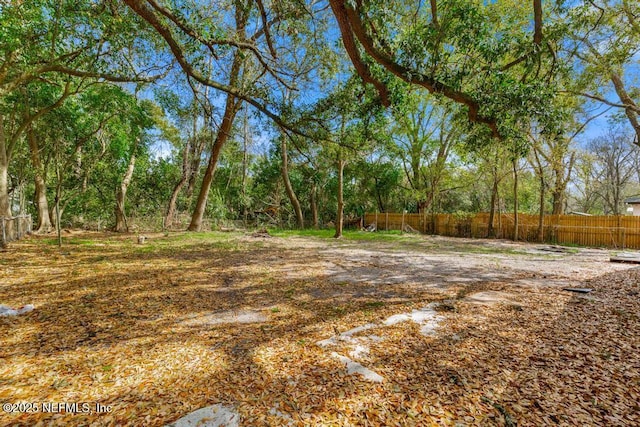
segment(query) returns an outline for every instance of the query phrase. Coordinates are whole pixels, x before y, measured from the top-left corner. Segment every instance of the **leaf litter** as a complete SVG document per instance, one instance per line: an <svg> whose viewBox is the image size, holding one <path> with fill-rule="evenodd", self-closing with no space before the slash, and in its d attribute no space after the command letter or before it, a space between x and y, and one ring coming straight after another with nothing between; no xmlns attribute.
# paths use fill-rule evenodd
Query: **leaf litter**
<svg viewBox="0 0 640 427"><path fill-rule="evenodd" d="M633 268L591 277L579 285L593 289L588 295L564 293L560 286L535 285L534 275L513 275L517 280L447 282L446 291L397 283L387 285L328 281L322 270L291 278L278 274L283 264L301 265L317 256L323 245L315 242L302 250L296 246L302 239L257 241L226 234L151 235L146 246L135 245L133 236L87 234L94 243L72 246L64 256L38 237L15 244L3 256L10 267L0 272L0 303L15 307L33 303L35 310L17 317L0 317L0 402L96 402L113 407L109 413L0 413L0 424L32 426L45 425L166 425L202 408L224 408L239 417L238 425L532 425L640 425L640 331L639 324L640 269ZM510 297L495 304L472 304L473 294L504 293ZM369 381L360 374L349 375L349 361L373 373L384 381ZM421 330L438 316L438 328L425 335ZM388 250L375 241L371 250Z"/></svg>

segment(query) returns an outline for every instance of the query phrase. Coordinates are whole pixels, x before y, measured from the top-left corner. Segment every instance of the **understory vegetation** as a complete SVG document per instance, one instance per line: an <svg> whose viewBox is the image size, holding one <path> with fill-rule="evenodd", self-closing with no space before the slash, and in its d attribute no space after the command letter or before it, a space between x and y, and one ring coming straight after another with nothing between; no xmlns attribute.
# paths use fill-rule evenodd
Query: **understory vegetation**
<svg viewBox="0 0 640 427"><path fill-rule="evenodd" d="M571 2L434 0L430 2L276 2L232 0L210 5L206 2L92 1L4 1L0 13L0 216L32 213L36 232L49 232L54 226L123 231L131 229L206 229L244 225L287 227L341 226L367 212L493 212L625 214L625 198L639 193L638 54L640 36L636 0Z"/></svg>

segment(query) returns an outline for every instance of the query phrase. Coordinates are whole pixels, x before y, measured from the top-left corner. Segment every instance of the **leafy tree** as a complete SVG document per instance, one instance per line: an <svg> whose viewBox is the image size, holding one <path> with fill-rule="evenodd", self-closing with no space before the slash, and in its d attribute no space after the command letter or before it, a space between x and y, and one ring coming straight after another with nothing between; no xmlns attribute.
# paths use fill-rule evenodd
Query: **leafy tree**
<svg viewBox="0 0 640 427"><path fill-rule="evenodd" d="M557 72L556 49L563 32L549 21L543 32L544 14L542 0L535 0L527 4L517 1L484 2L470 1L429 1L429 8L420 1L413 4L401 1L355 1L331 0L330 4L341 32L343 44L359 76L376 88L382 104L391 105L398 80L421 87L463 106L470 122L487 126L479 132L502 138L521 133L522 123L534 118L544 123L550 113L545 107L554 96L554 91L548 84Z"/></svg>
<svg viewBox="0 0 640 427"><path fill-rule="evenodd" d="M638 160L640 156L640 149L629 143L632 139L630 135L619 129L612 127L605 134L590 141L588 150L593 154L594 166L592 172L594 186L591 190L598 195L603 204L605 214L621 215L624 199L628 194L630 184L637 174Z"/></svg>
<svg viewBox="0 0 640 427"><path fill-rule="evenodd" d="M430 209L438 193L449 158L460 135L452 125L450 110L451 106L441 106L435 98L430 99L416 90L405 97L401 106L394 107L394 117L395 125L392 129L393 137L397 144L395 152L402 161L407 181L415 199L418 212L425 213Z"/></svg>
<svg viewBox="0 0 640 427"><path fill-rule="evenodd" d="M640 88L629 70L637 60L637 56L640 51L640 21L638 17L636 1L624 0L619 1L601 0L593 0L569 8L566 17L571 30L572 42L568 44L567 49L577 62L575 68L581 71L571 88L571 92L619 109L633 129L635 136L632 142L640 146ZM618 100L610 100L614 93Z"/></svg>

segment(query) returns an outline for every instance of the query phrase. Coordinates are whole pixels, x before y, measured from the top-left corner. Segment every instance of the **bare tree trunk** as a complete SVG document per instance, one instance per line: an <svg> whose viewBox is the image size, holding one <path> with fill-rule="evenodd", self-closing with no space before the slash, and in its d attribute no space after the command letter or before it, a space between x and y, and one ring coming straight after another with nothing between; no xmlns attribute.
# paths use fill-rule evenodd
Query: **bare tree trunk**
<svg viewBox="0 0 640 427"><path fill-rule="evenodd" d="M517 161L514 157L513 162L514 185L513 189L514 193L514 236L513 240L516 241L519 239L519 233L518 226L519 228L518 205L518 180L517 165Z"/></svg>
<svg viewBox="0 0 640 427"><path fill-rule="evenodd" d="M496 168L494 168L493 179L493 184L491 196L489 217L488 222L488 226L487 237L494 238L495 236L494 220L495 214L498 191L498 176Z"/></svg>
<svg viewBox="0 0 640 427"><path fill-rule="evenodd" d="M193 195L195 185L201 165L201 157L208 139L204 132L198 134L197 125L199 112L195 112L193 119L193 142L190 148L189 155L188 154L190 164L188 178L188 184L186 192L187 199L191 199ZM210 112L210 107L206 107L209 104L205 104L205 118ZM208 93L208 87L206 87L204 93L205 100L207 99Z"/></svg>
<svg viewBox="0 0 640 427"><path fill-rule="evenodd" d="M4 128L4 118L2 114L0 114L0 217L10 217L11 215L9 199L8 176L8 169L10 157L9 144L5 137Z"/></svg>
<svg viewBox="0 0 640 427"><path fill-rule="evenodd" d="M566 172L563 170L561 165L557 165L554 167L555 183L552 193L553 201L553 207L552 214L556 215L560 215L564 214L565 206L565 197L566 189L572 173L575 162L575 152L572 152L567 167Z"/></svg>
<svg viewBox="0 0 640 427"><path fill-rule="evenodd" d="M627 106L625 109L625 114L634 130L635 134L634 143L640 147L640 123L638 111L636 103L626 90L623 83L622 78L619 74L612 72L611 75L611 79L617 94L621 101Z"/></svg>
<svg viewBox="0 0 640 427"><path fill-rule="evenodd" d="M564 212L564 192L556 187L552 190L553 206L552 215L562 215Z"/></svg>
<svg viewBox="0 0 640 427"><path fill-rule="evenodd" d="M248 214L247 187L247 180L248 158L249 135L248 120L248 111L246 105L244 110L243 125L243 146L242 169L241 194L242 199L243 217L243 222L245 229L247 226L248 218Z"/></svg>
<svg viewBox="0 0 640 427"><path fill-rule="evenodd" d="M136 160L136 151L138 142L137 139L132 148L128 166L121 183L120 187L116 193L116 203L115 210L116 222L114 230L117 232L128 232L128 227L125 210L126 194L132 179Z"/></svg>
<svg viewBox="0 0 640 427"><path fill-rule="evenodd" d="M439 189L450 150L452 142L451 141L450 134L445 137L446 130L445 127L445 122L443 121L440 127L440 143L436 159L431 169L429 180L429 184L430 188L427 192L423 209L426 211L431 208L438 193L439 193Z"/></svg>
<svg viewBox="0 0 640 427"><path fill-rule="evenodd" d="M200 231L210 188L217 165L218 159L231 131L234 119L241 104L230 93L227 97L224 116L213 145L211 155L203 179L197 201L188 230L189 231Z"/></svg>
<svg viewBox="0 0 640 427"><path fill-rule="evenodd" d="M178 183L175 185L170 198L165 218L165 227L169 228L173 227L177 201L178 196L181 190L186 183L189 175L183 175Z"/></svg>
<svg viewBox="0 0 640 427"><path fill-rule="evenodd" d="M286 136L283 135L281 139L281 157L282 155L281 175L282 175L287 195L294 209L296 216L297 227L300 229L304 229L304 220L301 207L298 199L291 184L289 177L288 168L288 156L287 151Z"/></svg>
<svg viewBox="0 0 640 427"><path fill-rule="evenodd" d="M190 173L190 160L189 156L190 152L190 143L188 139L184 147L183 157L182 174L178 183L174 187L169 201L165 218L165 227L170 228L173 226L177 200L179 194L184 185L187 183Z"/></svg>
<svg viewBox="0 0 640 427"><path fill-rule="evenodd" d="M342 157L342 153L340 151L338 161L338 183L337 206L337 214L335 228L336 229L335 233L334 238L341 238L343 234L343 223L344 211L343 188L344 180L343 178L344 172L345 161Z"/></svg>
<svg viewBox="0 0 640 427"><path fill-rule="evenodd" d="M386 211L385 206L383 202L381 192L379 188L378 187L378 178L374 176L376 192L376 197L378 205L378 209L381 213ZM420 206L420 202L418 200L418 206Z"/></svg>
<svg viewBox="0 0 640 427"><path fill-rule="evenodd" d="M34 172L35 196L35 201L37 210L38 220L34 232L39 233L48 233L52 228L52 224L50 220L48 202L46 196L46 184L43 175L43 169L40 154L40 149L33 129L30 127L27 132L27 138L30 150L31 161Z"/></svg>
<svg viewBox="0 0 640 427"><path fill-rule="evenodd" d="M312 222L314 230L319 228L319 222L317 202L317 185L313 182L310 194L310 202L312 214Z"/></svg>
<svg viewBox="0 0 640 427"><path fill-rule="evenodd" d="M538 226L537 235L537 239L540 243L544 241L544 225L545 209L546 185L544 175L544 169L541 162L540 157L536 148L534 147L533 151L535 160L534 170L538 176L540 183L539 211Z"/></svg>
<svg viewBox="0 0 640 427"><path fill-rule="evenodd" d="M0 217L11 217L8 189L8 176L9 156L7 150L7 146L5 138L3 117L0 114Z"/></svg>

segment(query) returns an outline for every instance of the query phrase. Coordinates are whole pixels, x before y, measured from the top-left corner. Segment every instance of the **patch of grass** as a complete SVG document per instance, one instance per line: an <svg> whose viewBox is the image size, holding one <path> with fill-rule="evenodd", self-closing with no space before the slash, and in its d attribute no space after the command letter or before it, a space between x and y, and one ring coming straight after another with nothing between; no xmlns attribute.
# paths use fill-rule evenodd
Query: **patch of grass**
<svg viewBox="0 0 640 427"><path fill-rule="evenodd" d="M342 239L349 241L396 241L403 238L409 238L413 235L407 234L402 234L397 230L383 231L369 232L357 230L344 230ZM333 239L335 234L335 229L304 229L300 230L284 229L273 229L268 231L272 236L283 237L291 237L296 236L313 237L325 239Z"/></svg>
<svg viewBox="0 0 640 427"><path fill-rule="evenodd" d="M302 236L312 237L327 238L332 238L336 231L332 229L301 229L303 230L295 229L269 229L269 234L279 237Z"/></svg>
<svg viewBox="0 0 640 427"><path fill-rule="evenodd" d="M233 252L245 249L250 245L244 242L240 242L237 238L239 233L225 233L213 231L208 231L204 232L187 232L173 233L166 236L151 237L143 245L134 244L132 239L131 244L136 247L138 252L143 253L183 250L184 251L193 249L202 250L219 250ZM253 247L258 247L262 246L262 242L257 242L251 245Z"/></svg>
<svg viewBox="0 0 640 427"><path fill-rule="evenodd" d="M62 241L62 246L69 245L77 245L90 246L98 244L102 245L104 243L89 239L66 237L63 236ZM42 239L42 242L47 245L53 245L58 246L58 241L57 237L52 239Z"/></svg>
<svg viewBox="0 0 640 427"><path fill-rule="evenodd" d="M373 302L369 302L365 303L365 307L371 309L383 307L386 304L382 301L371 301Z"/></svg>

